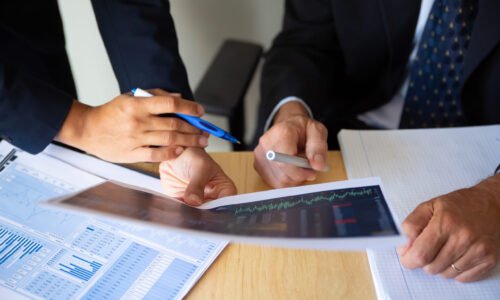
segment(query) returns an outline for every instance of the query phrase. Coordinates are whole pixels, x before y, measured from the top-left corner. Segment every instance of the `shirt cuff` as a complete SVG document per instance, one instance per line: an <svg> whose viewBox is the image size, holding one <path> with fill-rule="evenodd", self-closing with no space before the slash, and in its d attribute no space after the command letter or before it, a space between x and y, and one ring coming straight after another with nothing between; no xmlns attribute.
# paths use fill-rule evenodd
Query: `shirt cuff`
<svg viewBox="0 0 500 300"><path fill-rule="evenodd" d="M281 100L274 108L267 119L265 123L264 130L264 132L268 130L271 125L272 121L274 118L279 109L285 104L289 102L295 101L300 103L304 106L308 113L311 118L313 118L313 115L311 110L309 106L301 99L292 95Z"/></svg>

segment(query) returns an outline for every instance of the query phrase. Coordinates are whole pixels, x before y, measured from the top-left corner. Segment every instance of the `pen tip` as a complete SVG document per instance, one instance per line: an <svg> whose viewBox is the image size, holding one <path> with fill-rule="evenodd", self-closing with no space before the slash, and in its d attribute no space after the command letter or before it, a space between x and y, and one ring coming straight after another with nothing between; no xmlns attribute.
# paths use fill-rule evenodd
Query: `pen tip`
<svg viewBox="0 0 500 300"><path fill-rule="evenodd" d="M241 144L241 142L237 140L237 142L236 140L237 144Z"/></svg>

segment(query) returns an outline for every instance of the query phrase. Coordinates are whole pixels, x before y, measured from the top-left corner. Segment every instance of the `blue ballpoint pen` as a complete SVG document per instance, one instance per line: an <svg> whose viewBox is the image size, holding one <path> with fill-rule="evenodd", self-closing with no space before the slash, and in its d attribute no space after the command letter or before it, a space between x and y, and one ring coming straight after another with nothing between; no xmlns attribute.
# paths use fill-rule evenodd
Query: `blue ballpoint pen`
<svg viewBox="0 0 500 300"><path fill-rule="evenodd" d="M177 116L190 124L195 127L201 130L209 133L215 136L229 141L233 143L242 144L238 140L229 133L220 128L213 124L198 117L193 116L179 113L173 113L173 115ZM153 95L139 88L135 88L131 91L134 96L141 97L149 97L153 96Z"/></svg>

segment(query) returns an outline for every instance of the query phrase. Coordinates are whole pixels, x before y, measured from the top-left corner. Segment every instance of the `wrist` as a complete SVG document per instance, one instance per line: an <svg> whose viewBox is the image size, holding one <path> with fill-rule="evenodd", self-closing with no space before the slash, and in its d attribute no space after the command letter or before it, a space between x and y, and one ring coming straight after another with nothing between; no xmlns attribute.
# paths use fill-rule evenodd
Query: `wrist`
<svg viewBox="0 0 500 300"><path fill-rule="evenodd" d="M482 192L483 198L487 199L491 199L493 205L492 209L495 209L499 218L500 218L500 174L496 174L484 180L477 185L478 190Z"/></svg>
<svg viewBox="0 0 500 300"><path fill-rule="evenodd" d="M60 142L85 150L82 144L82 142L84 135L84 130L88 112L91 110L91 107L75 100L74 100L69 112L60 130L54 139Z"/></svg>
<svg viewBox="0 0 500 300"><path fill-rule="evenodd" d="M281 122L290 118L298 116L302 116L307 118L311 118L310 117L308 110L298 101L290 101L281 106L276 114L274 118L273 123L274 124Z"/></svg>

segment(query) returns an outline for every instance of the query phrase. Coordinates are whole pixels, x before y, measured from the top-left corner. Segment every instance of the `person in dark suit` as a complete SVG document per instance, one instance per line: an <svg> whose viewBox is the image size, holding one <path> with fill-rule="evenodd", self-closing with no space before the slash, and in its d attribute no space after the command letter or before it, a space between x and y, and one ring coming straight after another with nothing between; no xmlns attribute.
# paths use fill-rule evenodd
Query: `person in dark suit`
<svg viewBox="0 0 500 300"><path fill-rule="evenodd" d="M425 0L391 1L286 0L284 25L267 54L262 76L258 134L260 138L255 149L255 168L267 183L274 187L291 186L316 179L316 171L270 162L265 159L265 151L273 150L293 155L304 153L315 170L324 169L327 149L337 149L336 133L342 128L361 129L370 128L385 129L443 127L500 123L500 2L491 0ZM474 281L482 278L497 264L500 254L500 174L488 178L476 186L451 193L425 202L414 210L402 225L410 243L399 250L404 267L422 268L431 274L438 274L461 281ZM469 215L473 211L481 215Z"/></svg>
<svg viewBox="0 0 500 300"><path fill-rule="evenodd" d="M39 153L54 139L112 162L158 162L176 158L180 155L203 157L207 166L215 164L204 151L192 150L183 153L186 147L204 148L208 143L207 135L179 119L159 117L160 114L177 112L200 116L204 113L202 106L186 99L193 99L185 68L178 52L177 39L167 0L132 1L116 0L93 0L92 4L100 31L122 94L104 105L92 107L77 101L76 91L66 51L62 23L56 0L43 1L29 0L25 1L3 1L0 5L0 137L20 148L31 153ZM135 87L147 88L155 95L145 101L132 96L128 92ZM211 168L203 179L203 184L209 182L216 175L233 185L219 168ZM203 196L203 190L196 190L196 200Z"/></svg>

